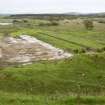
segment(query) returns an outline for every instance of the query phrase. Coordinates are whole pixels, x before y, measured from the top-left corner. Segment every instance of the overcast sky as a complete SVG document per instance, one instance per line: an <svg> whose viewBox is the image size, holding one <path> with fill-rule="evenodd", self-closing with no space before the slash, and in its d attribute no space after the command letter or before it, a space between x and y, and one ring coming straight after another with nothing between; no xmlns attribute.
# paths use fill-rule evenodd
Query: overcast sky
<svg viewBox="0 0 105 105"><path fill-rule="evenodd" d="M95 12L105 12L105 0L0 0L0 13L58 13L73 12L78 12L87 13L92 12L90 13Z"/></svg>

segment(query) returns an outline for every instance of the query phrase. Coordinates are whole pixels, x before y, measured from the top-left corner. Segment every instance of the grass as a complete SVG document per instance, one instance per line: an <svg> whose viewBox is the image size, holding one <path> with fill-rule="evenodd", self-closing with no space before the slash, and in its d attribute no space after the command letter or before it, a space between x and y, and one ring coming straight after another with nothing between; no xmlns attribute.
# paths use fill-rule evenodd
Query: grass
<svg viewBox="0 0 105 105"><path fill-rule="evenodd" d="M91 55L79 54L75 54L73 58L71 59L67 59L55 61L46 61L34 62L33 64L24 66L22 65L14 65L14 67L6 67L4 68L0 67L0 105L105 105L105 99L104 95L105 91L105 52L95 54ZM69 51L70 52L73 50L77 49L81 50L83 48L89 47L95 49L102 49L105 45L105 32L104 30L105 24L101 24L95 23L95 25L94 29L90 31L86 30L82 24L81 23L77 24L78 21L70 21L70 23L64 24L61 20L59 26L47 26L41 27L43 26L36 26L41 22L47 22L45 21L32 19L32 20L28 19L28 20L32 26L28 26L26 23L22 25L20 24L9 26L3 27L5 26L0 26L0 36L2 36L4 32L8 32L15 37L17 37L21 34L28 34L36 37L55 46ZM10 21L11 20L7 20L6 22Z"/></svg>
<svg viewBox="0 0 105 105"><path fill-rule="evenodd" d="M78 91L78 83L81 87L81 94L86 88L89 95L94 94L97 88L97 92L99 93L99 89L102 87L103 90L105 85L104 83L105 79L104 76L105 74L104 69L105 71L104 64L105 58L104 56L105 54L101 54L103 55L99 55L96 59L96 56L89 56L81 55L75 56L72 60L68 60L45 62L36 63L31 65L19 67L10 67L0 71L0 89L5 91L18 92L16 91L22 92L26 92L27 90L32 94L45 94L43 93L49 94L53 94L57 92L60 93L66 93L70 92L74 94L76 94ZM101 89L100 92L101 94ZM90 90L91 88L91 92Z"/></svg>
<svg viewBox="0 0 105 105"><path fill-rule="evenodd" d="M1 68L0 75L0 94L1 104L6 105L12 104L19 105L30 105L35 103L37 105L42 105L46 104L46 100L48 105L75 105L76 101L80 101L81 105L98 105L98 103L103 103L100 105L105 105L103 94L104 96L105 86L105 77L104 79L105 72L105 68L104 64L105 60L105 54L98 54L98 55L97 59L95 55L91 56L87 55L79 55L75 56L72 60L70 59L60 61L56 61L44 62L43 61L33 64L25 66L20 66L13 67ZM101 96L103 98L98 98L97 95ZM80 98L80 99L77 98L78 94ZM95 96L92 99L91 96ZM51 96L51 99L47 98Z"/></svg>
<svg viewBox="0 0 105 105"><path fill-rule="evenodd" d="M97 56L91 56L81 55L76 56L71 60L65 60L59 61L53 62L55 61L47 62L41 62L30 65L24 66L8 67L0 70L0 90L4 92L13 94L16 93L21 94L21 93L25 94L34 95L42 95L40 96L48 95L46 96L52 95L56 95L54 94L60 95L58 94L69 96L73 95L73 96L77 95L82 96L82 95L87 96L100 95L100 96L104 93L105 89L105 83L104 85L105 79L104 77L105 73L105 69L104 65L105 59L105 54L99 54L97 58L95 57Z"/></svg>
<svg viewBox="0 0 105 105"><path fill-rule="evenodd" d="M0 100L0 104L3 105L100 105L98 104L105 105L105 101L104 99L105 97L97 97L99 96L95 97L93 97L95 96L91 97L86 96L88 97L82 97L79 99L76 97L69 97L68 95L68 97L64 95L64 96L59 95L51 96L46 96L36 95L38 96L24 94L13 93L15 94L8 93L0 92L1 97Z"/></svg>
<svg viewBox="0 0 105 105"><path fill-rule="evenodd" d="M89 96L85 97L81 97L79 100L77 97L58 96L60 95L56 96L58 95L54 96L44 96L36 95L38 96L24 94L13 93L15 94L8 93L0 92L0 94L2 97L0 99L0 104L3 105L14 105L12 104L17 105L100 105L98 104L102 105L105 105L104 102L105 104L105 100L104 99L105 97L88 97Z"/></svg>
<svg viewBox="0 0 105 105"><path fill-rule="evenodd" d="M72 51L77 49L80 50L84 48L89 48L94 50L95 49L103 49L104 46L105 48L105 32L103 28L104 26L105 28L105 24L103 25L102 23L101 25L97 23L97 24L95 23L94 29L89 31L90 30L86 30L82 24L81 26L82 22L81 22L78 24L77 25L78 21L77 19L75 22L71 21L70 23L66 24L62 23L58 26L35 26L35 24L39 24L34 22L33 21L35 20L32 21L34 25L31 29L31 27L29 28L26 27L16 31L12 33L12 35L17 36L20 34L27 34L37 37L37 38L52 44L53 45L57 47L63 48L64 49L68 51ZM40 23L39 20L38 22Z"/></svg>

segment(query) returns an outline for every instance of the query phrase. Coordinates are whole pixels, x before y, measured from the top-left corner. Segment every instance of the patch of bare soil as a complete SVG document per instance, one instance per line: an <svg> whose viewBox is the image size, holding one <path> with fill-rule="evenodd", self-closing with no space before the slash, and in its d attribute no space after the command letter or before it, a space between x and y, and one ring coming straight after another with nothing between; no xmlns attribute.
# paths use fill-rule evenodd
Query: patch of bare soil
<svg viewBox="0 0 105 105"><path fill-rule="evenodd" d="M0 25L4 26L7 25L12 25L12 23L0 23Z"/></svg>
<svg viewBox="0 0 105 105"><path fill-rule="evenodd" d="M0 42L0 64L9 63L29 63L34 61L45 60L52 60L61 59L68 58L72 56L72 54L66 52L58 48L56 48L49 44L39 40L33 37L26 35L22 35L18 38L8 37L3 38Z"/></svg>

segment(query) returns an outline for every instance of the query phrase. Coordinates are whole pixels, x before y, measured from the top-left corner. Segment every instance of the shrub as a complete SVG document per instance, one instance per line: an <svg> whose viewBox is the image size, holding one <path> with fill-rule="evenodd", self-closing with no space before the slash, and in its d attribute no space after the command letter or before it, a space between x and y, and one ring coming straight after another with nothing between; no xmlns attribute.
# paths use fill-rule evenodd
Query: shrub
<svg viewBox="0 0 105 105"><path fill-rule="evenodd" d="M84 20L84 22L83 22L86 29L88 30L92 30L94 28L93 21L89 20Z"/></svg>
<svg viewBox="0 0 105 105"><path fill-rule="evenodd" d="M96 52L103 52L103 49L96 49Z"/></svg>
<svg viewBox="0 0 105 105"><path fill-rule="evenodd" d="M81 48L80 53L86 53L86 49L82 49Z"/></svg>
<svg viewBox="0 0 105 105"><path fill-rule="evenodd" d="M74 49L73 52L75 53L79 53L79 50L78 49Z"/></svg>
<svg viewBox="0 0 105 105"><path fill-rule="evenodd" d="M58 22L54 21L52 21L51 24L53 26L58 26L60 24Z"/></svg>
<svg viewBox="0 0 105 105"><path fill-rule="evenodd" d="M19 23L21 21L17 20L13 20L13 23Z"/></svg>
<svg viewBox="0 0 105 105"><path fill-rule="evenodd" d="M28 20L23 20L24 23L28 23Z"/></svg>
<svg viewBox="0 0 105 105"><path fill-rule="evenodd" d="M103 47L102 50L105 51L105 47Z"/></svg>
<svg viewBox="0 0 105 105"><path fill-rule="evenodd" d="M99 20L98 23L102 23L105 24L105 21L103 20Z"/></svg>
<svg viewBox="0 0 105 105"><path fill-rule="evenodd" d="M39 23L39 26L55 26L59 25L59 23L55 21L51 21L49 22L43 23L45 22Z"/></svg>
<svg viewBox="0 0 105 105"><path fill-rule="evenodd" d="M93 49L89 47L86 47L87 52L88 51L91 51Z"/></svg>
<svg viewBox="0 0 105 105"><path fill-rule="evenodd" d="M50 26L52 24L48 23L41 22L40 24L39 22L39 26Z"/></svg>
<svg viewBox="0 0 105 105"><path fill-rule="evenodd" d="M94 58L98 58L98 54L96 54L95 53Z"/></svg>

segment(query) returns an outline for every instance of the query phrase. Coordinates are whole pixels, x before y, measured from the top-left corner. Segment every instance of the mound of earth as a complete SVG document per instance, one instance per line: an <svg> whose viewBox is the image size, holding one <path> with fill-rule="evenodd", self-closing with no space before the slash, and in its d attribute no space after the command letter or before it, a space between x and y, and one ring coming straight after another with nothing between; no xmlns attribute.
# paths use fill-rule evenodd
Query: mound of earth
<svg viewBox="0 0 105 105"><path fill-rule="evenodd" d="M72 56L72 54L65 52L62 50L58 48L56 48L49 44L39 40L31 36L26 35L22 35L17 38L11 37L7 37L3 38L0 42L0 63L29 63L34 61L43 60L49 60L62 59L67 58Z"/></svg>

